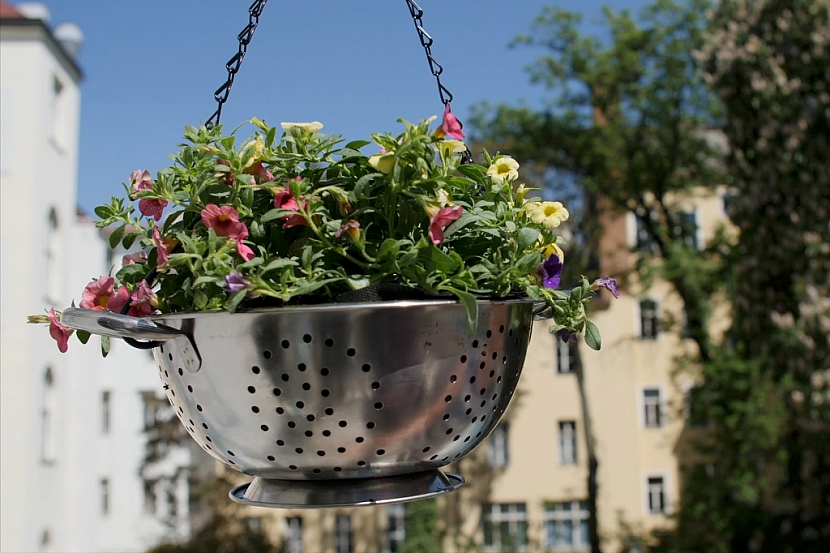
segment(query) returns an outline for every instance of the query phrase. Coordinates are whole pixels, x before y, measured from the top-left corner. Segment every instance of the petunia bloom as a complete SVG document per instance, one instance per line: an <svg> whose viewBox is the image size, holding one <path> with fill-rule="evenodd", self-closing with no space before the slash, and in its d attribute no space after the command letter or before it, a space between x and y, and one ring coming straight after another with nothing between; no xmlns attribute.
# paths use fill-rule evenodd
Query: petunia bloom
<svg viewBox="0 0 830 553"><path fill-rule="evenodd" d="M152 217L157 221L161 220L164 208L168 205L168 201L161 199L152 199L146 198L139 200L139 210L145 217ZM149 171L145 170L143 172L135 171L131 172L130 181L135 193L144 190L153 190L151 175Z"/></svg>
<svg viewBox="0 0 830 553"><path fill-rule="evenodd" d="M274 204L276 208L294 211L299 211L300 207L290 191L285 190L276 194ZM282 217L283 223L283 228L291 228L297 226L309 226L303 214L298 213L293 215L289 215ZM303 200L303 208L307 207L307 201Z"/></svg>
<svg viewBox="0 0 830 553"><path fill-rule="evenodd" d="M441 126L436 130L435 134L440 137L443 136L448 136L453 139L460 140L466 136L462 129L462 125L455 115L451 111L450 105L446 103Z"/></svg>
<svg viewBox="0 0 830 553"><path fill-rule="evenodd" d="M248 237L248 230L245 224L239 221L239 213L231 206L218 206L215 204L208 204L201 213L203 222L206 227L213 229L217 236L222 236L230 238L243 239Z"/></svg>
<svg viewBox="0 0 830 553"><path fill-rule="evenodd" d="M245 173L253 175L259 178L263 182L271 182L275 180L273 175L265 166L261 161L259 161L252 164L252 165L245 169Z"/></svg>
<svg viewBox="0 0 830 553"><path fill-rule="evenodd" d="M429 233L430 238L433 244L437 245L443 243L444 239L444 234L443 230L453 222L459 219L463 212L462 206L456 206L452 207L445 207L435 212L430 216Z"/></svg>
<svg viewBox="0 0 830 553"><path fill-rule="evenodd" d="M439 149L443 157L449 157L455 154L462 154L467 151L467 147L462 141L458 140L445 140L438 143Z"/></svg>
<svg viewBox="0 0 830 553"><path fill-rule="evenodd" d="M50 324L49 328L50 336L57 342L60 353L65 353L68 348L68 341L70 334L69 329L61 323L56 314L54 308L51 308L49 312L48 317Z"/></svg>
<svg viewBox="0 0 830 553"><path fill-rule="evenodd" d="M388 174L392 172L395 164L395 155L390 153L386 153L384 154L376 154L369 157L368 162L375 169L384 174Z"/></svg>
<svg viewBox="0 0 830 553"><path fill-rule="evenodd" d="M542 283L545 288L555 289L560 285L560 280L563 270L563 264L557 255L550 255L543 263L538 270L539 275L542 280Z"/></svg>
<svg viewBox="0 0 830 553"><path fill-rule="evenodd" d="M344 233L354 240L357 240L359 237L359 230L360 224L354 220L350 220L343 224L335 233L335 237L338 238Z"/></svg>
<svg viewBox="0 0 830 553"><path fill-rule="evenodd" d="M564 263L564 252L560 246L556 243L553 243L545 245L543 249L543 253L547 258L551 255L556 255L559 257L560 261Z"/></svg>
<svg viewBox="0 0 830 553"><path fill-rule="evenodd" d="M605 288L613 294L615 298L619 298L620 294L617 289L617 283L616 279L609 277L602 277L594 281L591 285L591 290L595 291L602 287Z"/></svg>
<svg viewBox="0 0 830 553"><path fill-rule="evenodd" d="M553 202L548 201L544 202L529 202L523 206L524 211L529 215L534 222L541 224L550 229L557 228L561 223L569 218L569 212L561 202Z"/></svg>
<svg viewBox="0 0 830 553"><path fill-rule="evenodd" d="M127 254L122 257L122 266L125 266L138 263L143 263L147 260L147 256L145 252L142 251L131 254Z"/></svg>
<svg viewBox="0 0 830 553"><path fill-rule="evenodd" d="M501 156L491 164L486 173L489 176L494 180L498 182L502 182L506 179L515 180L518 176L518 172L519 164L511 156Z"/></svg>
<svg viewBox="0 0 830 553"><path fill-rule="evenodd" d="M236 240L237 251L244 261L250 261L256 257L255 253L253 249L246 245L240 240Z"/></svg>
<svg viewBox="0 0 830 553"><path fill-rule="evenodd" d="M118 313L120 313L124 305L130 298L130 293L128 287L121 285L113 294L108 301L106 309ZM128 314L132 315L132 308Z"/></svg>
<svg viewBox="0 0 830 553"><path fill-rule="evenodd" d="M107 309L110 298L113 296L113 291L115 279L108 276L106 277L102 276L97 280L92 282L85 287L80 304L80 307L87 309L103 311Z"/></svg>
<svg viewBox="0 0 830 553"><path fill-rule="evenodd" d="M155 226L152 231L152 240L156 247L157 253L157 265L162 265L168 261L170 253L178 242L174 239L162 239L159 227Z"/></svg>
<svg viewBox="0 0 830 553"><path fill-rule="evenodd" d="M283 122L279 124L285 132L290 132L292 128L299 128L306 132L314 132L319 130L323 128L323 124L317 121L313 121L315 122L305 123Z"/></svg>
<svg viewBox="0 0 830 553"><path fill-rule="evenodd" d="M128 314L135 316L143 316L152 314L154 310L153 305L156 298L154 293L146 281L142 280L131 296L132 303Z"/></svg>
<svg viewBox="0 0 830 553"><path fill-rule="evenodd" d="M577 337L576 333L571 332L565 329L559 329L556 334L564 343L573 342L577 342Z"/></svg>
<svg viewBox="0 0 830 553"><path fill-rule="evenodd" d="M224 277L225 283L225 288L231 293L235 293L243 289L247 286L247 282L239 273L234 271Z"/></svg>

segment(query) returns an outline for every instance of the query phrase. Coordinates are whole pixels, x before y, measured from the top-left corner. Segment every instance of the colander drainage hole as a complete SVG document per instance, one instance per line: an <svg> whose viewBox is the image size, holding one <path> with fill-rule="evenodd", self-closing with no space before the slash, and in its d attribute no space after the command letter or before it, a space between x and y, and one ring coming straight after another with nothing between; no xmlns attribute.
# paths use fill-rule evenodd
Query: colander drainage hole
<svg viewBox="0 0 830 553"><path fill-rule="evenodd" d="M281 342L281 346L285 349L288 349L290 346L290 344L288 340L284 340Z"/></svg>
<svg viewBox="0 0 830 553"><path fill-rule="evenodd" d="M313 431L309 430L306 430L304 434L308 437L312 437L313 435Z"/></svg>
<svg viewBox="0 0 830 553"><path fill-rule="evenodd" d="M371 365L367 363L362 366L362 371L365 372L369 372L371 369Z"/></svg>
<svg viewBox="0 0 830 553"><path fill-rule="evenodd" d="M498 396L498 393L494 393L492 397L492 400L495 401Z"/></svg>
<svg viewBox="0 0 830 553"><path fill-rule="evenodd" d="M251 408L252 412L257 413L261 412L258 406L252 406Z"/></svg>
<svg viewBox="0 0 830 553"><path fill-rule="evenodd" d="M457 380L457 376L455 375L451 375L450 380L451 383L455 383Z"/></svg>
<svg viewBox="0 0 830 553"><path fill-rule="evenodd" d="M484 408L487 402L486 400L483 400L480 405L480 407Z"/></svg>
<svg viewBox="0 0 830 553"><path fill-rule="evenodd" d="M358 437L355 439L356 443L360 443L364 442L364 438L362 437Z"/></svg>
<svg viewBox="0 0 830 553"><path fill-rule="evenodd" d="M383 408L383 403L381 402L377 402L374 404L374 408L377 410L379 410Z"/></svg>
<svg viewBox="0 0 830 553"><path fill-rule="evenodd" d="M505 328L504 325L500 325L499 331L500 333L504 333Z"/></svg>
<svg viewBox="0 0 830 553"><path fill-rule="evenodd" d="M342 420L338 423L340 427L346 427L348 423L344 420Z"/></svg>
<svg viewBox="0 0 830 553"><path fill-rule="evenodd" d="M338 447L337 450L340 453L344 453L346 452L346 448L344 447Z"/></svg>
<svg viewBox="0 0 830 553"><path fill-rule="evenodd" d="M282 439L276 441L276 445L277 445L281 447L285 445L285 443Z"/></svg>
<svg viewBox="0 0 830 553"><path fill-rule="evenodd" d="M497 383L501 383L502 379L502 378L500 375L497 379Z"/></svg>
<svg viewBox="0 0 830 553"><path fill-rule="evenodd" d="M188 385L187 388L190 393L194 392L193 391L193 389L191 385Z"/></svg>
<svg viewBox="0 0 830 553"><path fill-rule="evenodd" d="M175 392L171 387L170 391L173 397L174 396L175 398Z"/></svg>
<svg viewBox="0 0 830 553"><path fill-rule="evenodd" d="M212 442L212 441L211 437L206 435L205 437L208 442Z"/></svg>
<svg viewBox="0 0 830 553"><path fill-rule="evenodd" d="M445 398L445 402L449 403L450 402L452 401L452 395L447 395Z"/></svg>
<svg viewBox="0 0 830 553"><path fill-rule="evenodd" d="M172 353L168 353L168 357L171 362L173 359Z"/></svg>
<svg viewBox="0 0 830 553"><path fill-rule="evenodd" d="M290 379L290 377L287 373L283 373L281 376L281 379L286 382Z"/></svg>
<svg viewBox="0 0 830 553"><path fill-rule="evenodd" d="M323 436L328 437L332 434L331 433L329 430L323 430L322 433Z"/></svg>
<svg viewBox="0 0 830 553"><path fill-rule="evenodd" d="M475 383L476 379L475 375L474 377L473 375L471 378L470 376L470 382L471 384Z"/></svg>
<svg viewBox="0 0 830 553"><path fill-rule="evenodd" d="M482 361L480 364L480 370L483 370L485 368L486 364L486 362Z"/></svg>
<svg viewBox="0 0 830 553"><path fill-rule="evenodd" d="M323 389L322 391L321 389L321 394L323 397L327 397L330 395L330 391L327 389Z"/></svg>
<svg viewBox="0 0 830 553"><path fill-rule="evenodd" d="M357 464L358 466L362 466L361 467L366 465L366 462L361 460L362 461L358 461Z"/></svg>
<svg viewBox="0 0 830 553"><path fill-rule="evenodd" d="M480 395L484 395L486 392L486 388L482 388L480 391Z"/></svg>
<svg viewBox="0 0 830 553"><path fill-rule="evenodd" d="M487 415L485 414L486 415L482 415L481 419L482 423L486 418Z"/></svg>
<svg viewBox="0 0 830 553"><path fill-rule="evenodd" d="M269 429L270 428L266 425L261 425L261 430L264 431L268 431Z"/></svg>
<svg viewBox="0 0 830 553"><path fill-rule="evenodd" d="M381 385L380 382L374 381L376 382L372 382L371 386L373 390L377 390L379 389Z"/></svg>
<svg viewBox="0 0 830 553"><path fill-rule="evenodd" d="M474 340L472 343L472 347L475 348L477 348L479 344L479 342L478 340Z"/></svg>
<svg viewBox="0 0 830 553"><path fill-rule="evenodd" d="M309 383L303 383L302 386L303 390L308 391L309 391L311 387Z"/></svg>
<svg viewBox="0 0 830 553"><path fill-rule="evenodd" d="M377 455L380 456L384 455L385 454L385 450L383 449L378 449L376 452Z"/></svg>
<svg viewBox="0 0 830 553"><path fill-rule="evenodd" d="M195 425L194 421L192 419L188 419L191 425Z"/></svg>
<svg viewBox="0 0 830 553"><path fill-rule="evenodd" d="M374 422L368 422L366 426L368 429L372 429L376 426Z"/></svg>
<svg viewBox="0 0 830 553"><path fill-rule="evenodd" d="M327 376L329 373L330 372L329 369L324 367L324 368L320 369L322 370L320 371L322 376Z"/></svg>
<svg viewBox="0 0 830 553"><path fill-rule="evenodd" d="M465 396L464 400L465 402L469 402L470 401L472 396L468 394L468 395Z"/></svg>
<svg viewBox="0 0 830 553"><path fill-rule="evenodd" d="M270 455L266 458L270 461L275 461L275 457Z"/></svg>
<svg viewBox="0 0 830 553"><path fill-rule="evenodd" d="M488 355L486 350L482 350L481 355L482 353L482 356L486 357Z"/></svg>
<svg viewBox="0 0 830 553"><path fill-rule="evenodd" d="M506 364L508 359L507 355L506 355L504 356L503 356L502 360L503 364Z"/></svg>
<svg viewBox="0 0 830 553"><path fill-rule="evenodd" d="M451 414L447 413L441 418L445 421L449 420Z"/></svg>
<svg viewBox="0 0 830 553"><path fill-rule="evenodd" d="M428 452L430 449L430 447L428 446L422 449L423 454L424 453Z"/></svg>
<svg viewBox="0 0 830 553"><path fill-rule="evenodd" d="M318 456L322 456L321 457L326 455L325 451L321 450L318 450L317 453Z"/></svg>
<svg viewBox="0 0 830 553"><path fill-rule="evenodd" d="M325 345L328 347L332 347L334 344L334 340L331 338L327 338L325 341Z"/></svg>
<svg viewBox="0 0 830 553"><path fill-rule="evenodd" d="M333 415L334 414L334 410L331 408L326 408L325 410L325 414L329 416Z"/></svg>
<svg viewBox="0 0 830 553"><path fill-rule="evenodd" d="M306 417L309 422L313 422L315 420L315 416L310 414L311 415L307 415L307 417Z"/></svg>
<svg viewBox="0 0 830 553"><path fill-rule="evenodd" d="M169 378L169 375L167 370L164 370L164 373L165 377Z"/></svg>
<svg viewBox="0 0 830 553"><path fill-rule="evenodd" d="M297 470L298 467L295 465L289 465L288 469L289 468L291 470Z"/></svg>
<svg viewBox="0 0 830 553"><path fill-rule="evenodd" d="M450 459L448 458L450 457L446 456L442 459L442 462L444 462L448 460Z"/></svg>
<svg viewBox="0 0 830 553"><path fill-rule="evenodd" d="M252 366L252 369L251 369L254 374L259 374L261 371L260 367L256 366Z"/></svg>
<svg viewBox="0 0 830 553"><path fill-rule="evenodd" d="M307 366L303 363L299 363L297 368L298 368L299 371L302 372L306 371Z"/></svg>
<svg viewBox="0 0 830 553"><path fill-rule="evenodd" d="M202 423L203 428L207 430L209 428L207 424L206 423Z"/></svg>
<svg viewBox="0 0 830 553"><path fill-rule="evenodd" d="M316 474L320 474L322 472L321 469L313 469L312 472Z"/></svg>
<svg viewBox="0 0 830 553"><path fill-rule="evenodd" d="M235 455L232 451L228 450L227 449L227 453L231 456L235 456Z"/></svg>
<svg viewBox="0 0 830 553"><path fill-rule="evenodd" d="M509 332L509 336L512 337L514 332L513 329L510 329Z"/></svg>
<svg viewBox="0 0 830 553"><path fill-rule="evenodd" d="M289 421L287 424L288 427L293 429L294 428L296 427L296 423L293 421Z"/></svg>
<svg viewBox="0 0 830 553"><path fill-rule="evenodd" d="M270 359L272 356L272 352L269 350L264 350L263 353L263 357L266 359Z"/></svg>
<svg viewBox="0 0 830 553"><path fill-rule="evenodd" d="M467 357L466 355L462 355L460 358L460 362L463 363L465 363L467 361Z"/></svg>
<svg viewBox="0 0 830 553"><path fill-rule="evenodd" d="M489 329L486 333L486 337L489 338L493 337L492 336L492 331L490 330Z"/></svg>
<svg viewBox="0 0 830 553"><path fill-rule="evenodd" d="M247 389L249 393L253 394L256 392L256 388L253 386L248 386Z"/></svg>
<svg viewBox="0 0 830 553"><path fill-rule="evenodd" d="M310 343L312 340L312 336L309 334L305 334L303 337L303 341L306 343Z"/></svg>
<svg viewBox="0 0 830 553"><path fill-rule="evenodd" d="M335 467L332 469L336 472L338 472L342 471L342 468L341 467Z"/></svg>
<svg viewBox="0 0 830 553"><path fill-rule="evenodd" d="M274 388L273 390L273 394L276 396L280 396L282 394L282 390L279 388Z"/></svg>
<svg viewBox="0 0 830 553"><path fill-rule="evenodd" d="M183 370L181 367L177 369L180 376L183 376Z"/></svg>
<svg viewBox="0 0 830 553"><path fill-rule="evenodd" d="M495 371L493 370L491 370L489 374L490 378L491 378L495 375Z"/></svg>
<svg viewBox="0 0 830 553"><path fill-rule="evenodd" d="M465 413L467 415L471 415L469 414L473 411L472 410L471 408L468 408Z"/></svg>
<svg viewBox="0 0 830 553"><path fill-rule="evenodd" d="M479 432L476 434L476 438L480 437L482 433L483 432Z"/></svg>
<svg viewBox="0 0 830 553"><path fill-rule="evenodd" d="M458 441L460 439L460 435L456 435L453 439L453 441Z"/></svg>
<svg viewBox="0 0 830 553"><path fill-rule="evenodd" d="M205 444L205 448L208 450L212 450L211 446L207 444Z"/></svg>
<svg viewBox="0 0 830 553"><path fill-rule="evenodd" d="M232 460L228 460L228 461L231 465L235 465L236 463Z"/></svg>
<svg viewBox="0 0 830 553"><path fill-rule="evenodd" d="M299 448L295 448L295 452L298 454L302 454L303 453L303 449L298 447Z"/></svg>
<svg viewBox="0 0 830 553"><path fill-rule="evenodd" d="M284 414L284 409L281 407L277 407L276 409L276 413L280 415Z"/></svg>
<svg viewBox="0 0 830 553"><path fill-rule="evenodd" d="M356 350L353 348L349 348L346 352L347 356L354 357L356 354Z"/></svg>
<svg viewBox="0 0 830 553"><path fill-rule="evenodd" d="M453 430L453 428L449 428L446 432L447 436L448 435L452 434Z"/></svg>
<svg viewBox="0 0 830 553"><path fill-rule="evenodd" d="M479 417L475 416L471 419L471 423L475 423Z"/></svg>
<svg viewBox="0 0 830 553"><path fill-rule="evenodd" d="M428 459L431 461L435 460L438 456L437 454L432 456Z"/></svg>

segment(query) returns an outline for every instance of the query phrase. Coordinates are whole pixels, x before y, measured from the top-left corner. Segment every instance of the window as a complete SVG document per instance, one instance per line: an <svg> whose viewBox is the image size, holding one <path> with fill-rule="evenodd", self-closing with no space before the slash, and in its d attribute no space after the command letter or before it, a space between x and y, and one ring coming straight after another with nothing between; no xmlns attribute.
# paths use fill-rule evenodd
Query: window
<svg viewBox="0 0 830 553"><path fill-rule="evenodd" d="M663 424L660 388L648 388L643 390L644 426L648 428L660 428Z"/></svg>
<svg viewBox="0 0 830 553"><path fill-rule="evenodd" d="M682 240L686 246L696 249L698 249L698 229L696 211L679 211L676 216L676 223L673 231L674 237Z"/></svg>
<svg viewBox="0 0 830 553"><path fill-rule="evenodd" d="M560 463L564 465L577 463L577 446L576 421L559 421L559 428L560 456Z"/></svg>
<svg viewBox="0 0 830 553"><path fill-rule="evenodd" d="M646 339L655 339L658 337L659 329L657 302L650 299L642 299L640 303L641 338Z"/></svg>
<svg viewBox="0 0 830 553"><path fill-rule="evenodd" d="M144 512L148 514L155 514L157 505L156 488L156 480L145 479L143 480L144 502Z"/></svg>
<svg viewBox="0 0 830 553"><path fill-rule="evenodd" d="M493 467L507 467L509 460L509 448L508 450L509 427L508 423L500 423L494 430L490 437L488 447L488 458L489 464Z"/></svg>
<svg viewBox="0 0 830 553"><path fill-rule="evenodd" d="M48 301L55 303L61 301L62 281L60 257L59 230L59 223L56 210L51 208L48 215L45 257L46 296Z"/></svg>
<svg viewBox="0 0 830 553"><path fill-rule="evenodd" d="M569 501L567 502L552 502L546 503L544 517L547 548L553 550L583 550L590 548L588 526L589 513L586 501Z"/></svg>
<svg viewBox="0 0 830 553"><path fill-rule="evenodd" d="M52 112L52 137L57 147L62 148L66 145L67 120L66 122L67 111L66 107L67 97L65 86L57 76L53 76L52 104L51 108Z"/></svg>
<svg viewBox="0 0 830 553"><path fill-rule="evenodd" d="M387 553L400 553L404 544L406 535L405 530L405 517L406 509L404 504L386 505L387 527L386 525L387 539Z"/></svg>
<svg viewBox="0 0 830 553"><path fill-rule="evenodd" d="M43 391L41 415L42 430L41 439L41 458L44 463L51 463L55 461L57 449L56 444L56 440L57 434L54 426L57 420L56 405L57 399L53 372L51 368L47 368L44 374Z"/></svg>
<svg viewBox="0 0 830 553"><path fill-rule="evenodd" d="M290 517L285 519L286 527L284 537L283 550L286 553L303 553L302 522L302 517Z"/></svg>
<svg viewBox="0 0 830 553"><path fill-rule="evenodd" d="M727 191L722 197L722 207L724 215L730 218L734 216L739 198L739 194L735 191Z"/></svg>
<svg viewBox="0 0 830 553"><path fill-rule="evenodd" d="M524 548L528 545L527 528L527 520L526 505L522 503L506 503L504 504L486 504L483 509L484 539L485 548L498 550L514 548Z"/></svg>
<svg viewBox="0 0 830 553"><path fill-rule="evenodd" d="M576 342L563 342L554 335L554 339L556 344L557 364L557 373L562 374L572 373L574 371L572 362L576 355L575 349L579 346Z"/></svg>
<svg viewBox="0 0 830 553"><path fill-rule="evenodd" d="M649 476L647 479L647 500L648 512L651 514L662 514L666 513L665 494L665 484L663 476Z"/></svg>
<svg viewBox="0 0 830 553"><path fill-rule="evenodd" d="M144 429L145 431L153 428L159 419L159 410L163 405L161 401L155 396L155 392L149 391L142 391L141 393L143 407Z"/></svg>
<svg viewBox="0 0 830 553"><path fill-rule="evenodd" d="M111 417L111 391L102 391L102 402L101 406L102 410L102 429L103 433L108 433L110 429Z"/></svg>
<svg viewBox="0 0 830 553"><path fill-rule="evenodd" d="M335 547L336 553L352 553L353 549L352 538L352 532L351 517L348 515L336 515L335 542Z"/></svg>
<svg viewBox="0 0 830 553"><path fill-rule="evenodd" d="M100 481L100 496L101 514L106 516L109 512L110 508L110 486L108 478L102 478Z"/></svg>
<svg viewBox="0 0 830 553"><path fill-rule="evenodd" d="M655 211L649 210L650 211L635 214L636 224L636 238L635 249L641 253L652 254L657 254L659 251L657 243L649 231L646 222L649 220L656 222L657 217Z"/></svg>

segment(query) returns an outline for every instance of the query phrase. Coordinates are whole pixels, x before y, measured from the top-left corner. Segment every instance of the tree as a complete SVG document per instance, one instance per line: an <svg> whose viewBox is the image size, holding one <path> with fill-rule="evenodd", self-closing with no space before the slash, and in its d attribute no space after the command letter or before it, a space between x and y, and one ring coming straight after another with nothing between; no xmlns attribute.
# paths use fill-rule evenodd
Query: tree
<svg viewBox="0 0 830 553"><path fill-rule="evenodd" d="M580 15L548 6L534 21L531 34L517 38L516 44L542 47L547 51L531 70L532 79L553 91L550 106L538 112L525 107L482 106L474 116L475 138L487 145L500 147L532 165L549 193L579 195L574 239L568 251L566 267L572 274L589 271L608 261L595 257L602 234L601 222L606 213L634 211L651 248L642 251L641 278L655 269L671 283L683 301L689 332L697 345L699 361L711 359L713 347L708 330L709 299L717 286L718 255L698 252L684 225L682 200L702 188L710 188L719 182L717 159L720 153L712 146L706 131L715 123L714 100L697 74L698 64L692 53L703 46L705 0L693 0L687 5L658 0L644 9L638 22L626 11L617 14L606 8L605 23L610 39L607 43L579 32ZM596 508L598 462L580 359L576 363L589 459L588 482L589 530L592 553L601 551Z"/></svg>
<svg viewBox="0 0 830 553"><path fill-rule="evenodd" d="M704 367L704 380L699 397L708 419L707 439L698 446L707 463L690 468L690 483L682 497L677 533L664 540L665 549L691 551L822 552L830 549L830 381L830 181L830 3L826 0L722 0L713 15L713 28L700 57L705 62L706 78L724 105L723 129L729 146L726 168L737 198L731 217L740 234L728 262L732 321L725 344Z"/></svg>

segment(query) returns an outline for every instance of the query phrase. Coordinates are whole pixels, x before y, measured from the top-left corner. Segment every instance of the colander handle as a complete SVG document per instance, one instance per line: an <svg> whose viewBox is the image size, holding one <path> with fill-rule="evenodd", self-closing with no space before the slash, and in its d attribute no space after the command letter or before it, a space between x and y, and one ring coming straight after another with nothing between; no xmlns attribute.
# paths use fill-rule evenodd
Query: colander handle
<svg viewBox="0 0 830 553"><path fill-rule="evenodd" d="M171 340L184 335L180 330L158 325L150 321L126 315L109 312L78 308L68 308L61 313L61 322L67 327L103 336L161 341Z"/></svg>

